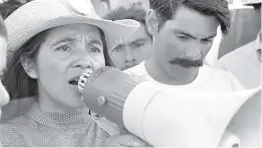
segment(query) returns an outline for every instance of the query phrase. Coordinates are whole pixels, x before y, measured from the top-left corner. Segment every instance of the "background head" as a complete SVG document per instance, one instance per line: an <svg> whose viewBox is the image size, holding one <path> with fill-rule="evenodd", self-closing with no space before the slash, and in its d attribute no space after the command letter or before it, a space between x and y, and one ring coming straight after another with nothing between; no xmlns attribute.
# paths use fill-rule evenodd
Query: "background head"
<svg viewBox="0 0 262 148"><path fill-rule="evenodd" d="M148 32L145 22L146 12L144 9L137 7L132 7L128 9L127 9L123 7L119 7L118 9L114 10L107 14L104 18L110 20L117 21L115 20L128 19L132 19L138 21L140 24L140 28L122 43L116 46L116 47L109 51L111 57L116 67L122 70L124 70L134 66L140 63L148 58L150 54L152 42L152 37Z"/></svg>

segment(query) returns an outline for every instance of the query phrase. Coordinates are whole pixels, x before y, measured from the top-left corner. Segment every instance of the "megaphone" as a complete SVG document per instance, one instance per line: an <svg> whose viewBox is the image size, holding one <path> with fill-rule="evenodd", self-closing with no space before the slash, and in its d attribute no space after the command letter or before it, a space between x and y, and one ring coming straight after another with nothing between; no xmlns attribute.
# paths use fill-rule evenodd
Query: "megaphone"
<svg viewBox="0 0 262 148"><path fill-rule="evenodd" d="M259 92L262 88L231 92L209 92L197 91L193 89L163 85L153 81L147 81L135 76L123 72L115 68L109 67L104 67L92 72L87 72L82 75L79 80L78 87L83 94L83 100L89 109L101 115L121 127L125 128L131 133L139 137L153 146L162 147L168 146L175 147L219 147L221 141L227 141L222 138L228 136L226 129L231 119L238 110L250 97Z"/></svg>

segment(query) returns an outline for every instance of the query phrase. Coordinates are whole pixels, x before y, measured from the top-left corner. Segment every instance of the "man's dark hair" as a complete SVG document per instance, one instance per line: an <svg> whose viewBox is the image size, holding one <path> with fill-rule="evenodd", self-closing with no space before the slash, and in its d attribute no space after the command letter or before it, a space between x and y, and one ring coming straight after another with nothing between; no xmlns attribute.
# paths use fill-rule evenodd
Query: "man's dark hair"
<svg viewBox="0 0 262 148"><path fill-rule="evenodd" d="M253 4L254 9L257 10L261 10L261 3L255 3L257 4Z"/></svg>
<svg viewBox="0 0 262 148"><path fill-rule="evenodd" d="M204 15L213 16L215 16L219 22L220 23L223 34L226 34L228 31L229 26L230 28L230 12L228 8L228 3L224 0L149 0L150 2L150 8L154 10L160 22L160 28L167 20L171 20L173 17L178 6L181 5L185 6L194 10Z"/></svg>
<svg viewBox="0 0 262 148"><path fill-rule="evenodd" d="M124 19L131 19L135 20L139 22L145 26L146 26L145 19L146 15L146 11L142 8L136 7L131 7L127 9L123 7L119 7L116 9L111 11L107 14L104 17L104 19L110 20L114 21ZM152 36L148 33L147 28L146 27L145 29L146 31L150 37Z"/></svg>

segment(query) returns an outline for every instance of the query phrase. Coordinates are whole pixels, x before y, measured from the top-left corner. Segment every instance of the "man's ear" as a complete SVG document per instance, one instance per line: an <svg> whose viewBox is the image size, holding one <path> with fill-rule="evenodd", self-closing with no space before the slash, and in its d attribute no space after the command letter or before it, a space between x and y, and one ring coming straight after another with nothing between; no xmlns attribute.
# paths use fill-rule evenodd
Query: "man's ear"
<svg viewBox="0 0 262 148"><path fill-rule="evenodd" d="M146 16L145 20L148 31L152 36L156 35L158 33L158 29L159 25L157 16L154 10L150 9L149 9L146 15Z"/></svg>
<svg viewBox="0 0 262 148"><path fill-rule="evenodd" d="M25 57L21 57L20 60L23 67L28 76L32 78L33 79L37 79L38 77L36 69L36 65L34 61L35 60L24 58Z"/></svg>

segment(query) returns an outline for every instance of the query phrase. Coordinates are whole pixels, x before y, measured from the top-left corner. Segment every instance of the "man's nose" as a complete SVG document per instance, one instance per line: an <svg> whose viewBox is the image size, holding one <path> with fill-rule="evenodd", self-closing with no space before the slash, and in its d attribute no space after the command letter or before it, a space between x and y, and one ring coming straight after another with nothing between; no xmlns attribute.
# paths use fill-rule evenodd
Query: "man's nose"
<svg viewBox="0 0 262 148"><path fill-rule="evenodd" d="M190 57L195 58L191 60L197 60L202 58L202 53L205 52L205 51L207 47L205 44L199 43L195 43L197 44L190 45L192 46L188 49L187 50L185 53L186 58L187 57Z"/></svg>
<svg viewBox="0 0 262 148"><path fill-rule="evenodd" d="M132 63L136 61L134 56L133 55L132 51L130 50L132 49L127 48L126 50L125 63Z"/></svg>

